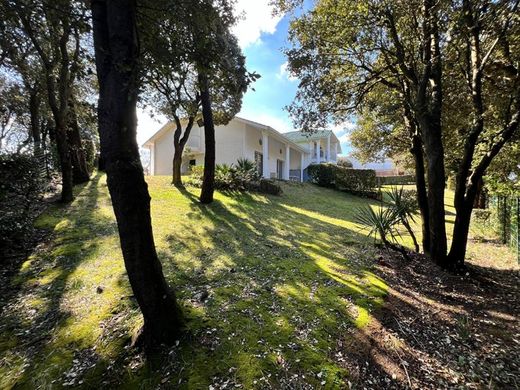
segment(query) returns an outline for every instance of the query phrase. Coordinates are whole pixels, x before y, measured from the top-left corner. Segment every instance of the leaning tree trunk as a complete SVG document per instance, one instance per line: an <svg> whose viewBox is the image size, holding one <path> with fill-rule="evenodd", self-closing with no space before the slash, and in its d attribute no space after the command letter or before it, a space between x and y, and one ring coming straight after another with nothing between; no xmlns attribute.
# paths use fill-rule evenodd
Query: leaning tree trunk
<svg viewBox="0 0 520 390"><path fill-rule="evenodd" d="M205 149L204 170L202 187L200 197L200 202L206 204L213 202L215 174L215 160L216 156L215 149L215 132L209 87L209 84L207 76L203 71L199 75L199 82L201 90L201 99L204 124L205 144Z"/></svg>
<svg viewBox="0 0 520 390"><path fill-rule="evenodd" d="M83 147L80 133L77 118L74 102L73 104L72 100L69 104L69 128L68 126L69 145L71 157L73 174L73 184L80 184L90 181L90 175L87 164L85 151Z"/></svg>
<svg viewBox="0 0 520 390"><path fill-rule="evenodd" d="M126 269L131 286L144 318L144 324L140 338L147 347L153 347L163 343L172 344L179 336L183 322L181 312L174 294L167 285L155 248L150 215L150 197L140 161L136 139L136 104L138 89L137 81L138 51L136 23L136 0L93 0L91 4L92 8L95 55L100 91L98 112L101 152L106 168L109 189L118 226L120 241Z"/></svg>

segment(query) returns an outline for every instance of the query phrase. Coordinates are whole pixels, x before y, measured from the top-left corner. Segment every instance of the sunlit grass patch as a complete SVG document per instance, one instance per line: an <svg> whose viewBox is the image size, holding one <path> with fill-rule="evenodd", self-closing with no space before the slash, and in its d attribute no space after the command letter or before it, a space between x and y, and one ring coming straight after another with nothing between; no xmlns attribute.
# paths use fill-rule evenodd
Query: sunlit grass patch
<svg viewBox="0 0 520 390"><path fill-rule="evenodd" d="M369 272L375 255L368 239L359 232L353 219L356 207L370 201L310 185L284 185L284 194L280 197L255 194L216 194L214 204L206 206L197 203L198 189L190 188L179 190L171 186L168 177L147 177L152 198L151 210L156 246L168 282L175 288L187 318L187 336L165 356L146 362L126 349L130 335L138 329L142 322L125 273L116 227L104 176L98 174L92 182L79 189L79 195L70 207L53 206L37 220L37 225L53 233L52 241L40 252L32 254L15 277L19 291L8 314L9 329L0 330L0 359L8 359L10 368L0 365L0 374L7 374L2 385L32 388L37 384L46 387L67 384L96 387L103 382L129 387L155 387L161 384L184 388L206 388L213 384L240 384L245 388L282 387L289 384L331 388L342 386L349 374L330 353L338 339L346 337L349 329L365 326L386 292L385 284ZM21 334L14 353L7 350L13 346L7 340L17 332ZM27 342L31 342L31 354L25 355ZM37 332L42 340L33 341Z"/></svg>

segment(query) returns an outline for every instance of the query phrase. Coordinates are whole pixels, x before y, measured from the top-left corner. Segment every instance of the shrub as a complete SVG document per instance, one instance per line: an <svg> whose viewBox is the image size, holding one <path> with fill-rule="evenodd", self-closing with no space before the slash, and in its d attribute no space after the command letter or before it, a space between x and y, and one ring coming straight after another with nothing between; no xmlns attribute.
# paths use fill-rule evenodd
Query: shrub
<svg viewBox="0 0 520 390"><path fill-rule="evenodd" d="M33 220L37 207L37 201L40 197L43 191L43 182L40 171L40 164L38 160L32 156L13 154L0 155L0 247L5 248L11 244L23 241L24 235L32 225Z"/></svg>
<svg viewBox="0 0 520 390"><path fill-rule="evenodd" d="M215 188L224 191L253 191L276 195L279 195L282 191L281 187L273 180L260 179L258 175L255 162L245 159L238 159L236 165L232 164L217 164L215 168ZM185 182L187 184L200 187L202 183L203 173L203 166L194 166L190 175Z"/></svg>
<svg viewBox="0 0 520 390"><path fill-rule="evenodd" d="M415 182L415 176L413 175L402 175L400 176L387 176L377 177L377 182L379 186L386 185L399 185L414 184Z"/></svg>
<svg viewBox="0 0 520 390"><path fill-rule="evenodd" d="M271 179L262 179L259 181L259 185L258 192L274 195L280 195L282 192L280 185L273 180Z"/></svg>
<svg viewBox="0 0 520 390"><path fill-rule="evenodd" d="M375 171L368 169L357 169L347 168L333 164L311 164L307 169L311 182L324 187L333 187L337 189L349 192L357 195L366 196L379 199L379 195L377 191L377 184Z"/></svg>
<svg viewBox="0 0 520 390"><path fill-rule="evenodd" d="M377 193L376 189L377 187L375 171L370 169L353 169L337 167L335 178L335 184L336 188L342 190L356 194L363 195L367 195Z"/></svg>
<svg viewBox="0 0 520 390"><path fill-rule="evenodd" d="M339 167L333 164L327 164L312 164L307 168L309 177L311 182L323 187L334 187L336 171Z"/></svg>

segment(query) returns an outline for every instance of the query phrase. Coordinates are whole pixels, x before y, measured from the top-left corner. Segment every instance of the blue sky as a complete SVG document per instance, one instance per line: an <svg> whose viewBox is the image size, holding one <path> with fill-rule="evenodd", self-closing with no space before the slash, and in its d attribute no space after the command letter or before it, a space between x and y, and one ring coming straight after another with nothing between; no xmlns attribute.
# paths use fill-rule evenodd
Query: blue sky
<svg viewBox="0 0 520 390"><path fill-rule="evenodd" d="M234 29L246 58L248 70L257 72L262 76L245 95L239 116L268 125L281 132L285 132L295 130L284 107L291 103L294 98L299 81L286 72L287 59L281 50L289 46L287 38L288 26L289 22L288 17L273 16L272 9L268 4L270 0L238 0L237 5L237 14L241 15L241 20ZM138 140L141 144L164 124L165 118L150 119L144 112L139 111ZM352 124L347 123L341 126L330 126L342 143L343 154L347 154L350 150L348 144L347 129L351 128Z"/></svg>

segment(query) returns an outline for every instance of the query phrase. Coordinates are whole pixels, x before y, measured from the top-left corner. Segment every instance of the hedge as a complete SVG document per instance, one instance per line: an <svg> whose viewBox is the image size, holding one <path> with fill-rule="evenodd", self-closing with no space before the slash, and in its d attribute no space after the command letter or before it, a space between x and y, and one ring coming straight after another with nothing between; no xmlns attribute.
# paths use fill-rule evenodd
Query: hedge
<svg viewBox="0 0 520 390"><path fill-rule="evenodd" d="M377 197L377 183L375 171L370 169L357 169L347 168L333 164L312 164L307 168L310 181L320 186L334 188L356 194L373 197Z"/></svg>
<svg viewBox="0 0 520 390"><path fill-rule="evenodd" d="M377 181L380 186L385 185L399 185L414 184L415 182L415 176L413 175L402 175L400 176L385 176L377 177Z"/></svg>
<svg viewBox="0 0 520 390"><path fill-rule="evenodd" d="M45 184L41 178L41 164L34 156L14 154L2 154L0 157L0 248L6 249L12 245L21 243L24 239L24 235L32 226L33 219L38 205L37 201L41 196Z"/></svg>

